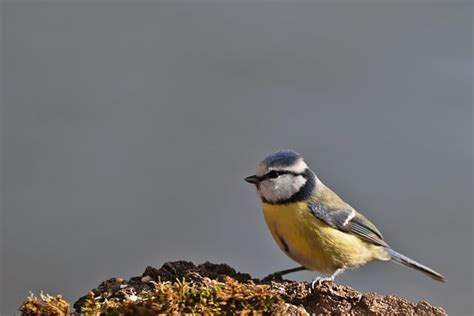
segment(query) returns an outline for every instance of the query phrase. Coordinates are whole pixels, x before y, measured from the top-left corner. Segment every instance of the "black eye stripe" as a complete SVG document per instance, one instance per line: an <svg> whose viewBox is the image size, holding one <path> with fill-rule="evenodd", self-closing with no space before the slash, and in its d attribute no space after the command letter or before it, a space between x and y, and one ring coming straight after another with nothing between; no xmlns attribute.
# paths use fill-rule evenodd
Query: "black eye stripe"
<svg viewBox="0 0 474 316"><path fill-rule="evenodd" d="M264 176L268 179L277 178L281 173L277 171L273 170L271 171Z"/></svg>
<svg viewBox="0 0 474 316"><path fill-rule="evenodd" d="M296 176L300 176L298 175L304 176L304 174L294 172L290 171L280 170L273 170L260 177L260 181L268 179L273 179L279 177L280 175L289 174Z"/></svg>

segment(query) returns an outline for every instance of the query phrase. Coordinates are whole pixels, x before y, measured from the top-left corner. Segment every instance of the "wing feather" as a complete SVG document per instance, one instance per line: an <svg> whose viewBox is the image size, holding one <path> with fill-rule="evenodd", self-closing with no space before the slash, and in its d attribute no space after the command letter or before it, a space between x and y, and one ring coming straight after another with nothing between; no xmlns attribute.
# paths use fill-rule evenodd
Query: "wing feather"
<svg viewBox="0 0 474 316"><path fill-rule="evenodd" d="M383 237L379 230L365 217L346 204L344 208L337 208L331 207L326 204L319 201L315 201L310 203L309 207L314 216L332 227L345 232L353 234L373 244L381 246L388 247L387 243L383 239Z"/></svg>

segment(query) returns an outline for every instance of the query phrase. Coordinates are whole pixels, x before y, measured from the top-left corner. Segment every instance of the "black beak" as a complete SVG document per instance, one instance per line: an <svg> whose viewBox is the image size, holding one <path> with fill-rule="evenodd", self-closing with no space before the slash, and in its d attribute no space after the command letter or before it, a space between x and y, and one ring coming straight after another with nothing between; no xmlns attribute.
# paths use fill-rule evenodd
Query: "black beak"
<svg viewBox="0 0 474 316"><path fill-rule="evenodd" d="M253 176L246 177L244 180L249 183L253 184L257 184L259 181L259 177L255 176L257 175L251 175Z"/></svg>

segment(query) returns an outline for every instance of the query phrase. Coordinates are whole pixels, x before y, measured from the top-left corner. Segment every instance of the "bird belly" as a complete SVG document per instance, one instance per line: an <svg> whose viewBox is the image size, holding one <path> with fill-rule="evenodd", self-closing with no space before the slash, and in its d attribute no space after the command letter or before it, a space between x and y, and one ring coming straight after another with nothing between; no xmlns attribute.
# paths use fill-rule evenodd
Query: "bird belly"
<svg viewBox="0 0 474 316"><path fill-rule="evenodd" d="M306 202L296 202L296 203L284 204L280 205L264 203L263 209L265 219L273 237L283 251L292 259L310 270L331 274L338 268L350 268L359 266L378 257L383 248L365 242L356 236L351 234L346 233L333 228L316 218L309 210Z"/></svg>

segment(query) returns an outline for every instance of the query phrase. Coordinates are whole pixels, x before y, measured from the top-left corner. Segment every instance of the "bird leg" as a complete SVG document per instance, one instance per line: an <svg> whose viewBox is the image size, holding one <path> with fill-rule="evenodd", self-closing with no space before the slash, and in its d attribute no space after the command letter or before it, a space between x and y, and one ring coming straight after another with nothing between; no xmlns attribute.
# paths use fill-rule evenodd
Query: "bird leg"
<svg viewBox="0 0 474 316"><path fill-rule="evenodd" d="M338 268L331 276L327 277L317 277L312 281L311 286L314 290L316 284L319 285L323 282L329 281L333 282L336 276L344 272L344 269L340 268Z"/></svg>
<svg viewBox="0 0 474 316"><path fill-rule="evenodd" d="M291 269L281 270L283 271L278 271L268 275L262 279L263 282L267 281L276 280L282 280L282 276L288 274L305 270L307 270L307 268L300 266L301 267L296 267Z"/></svg>

